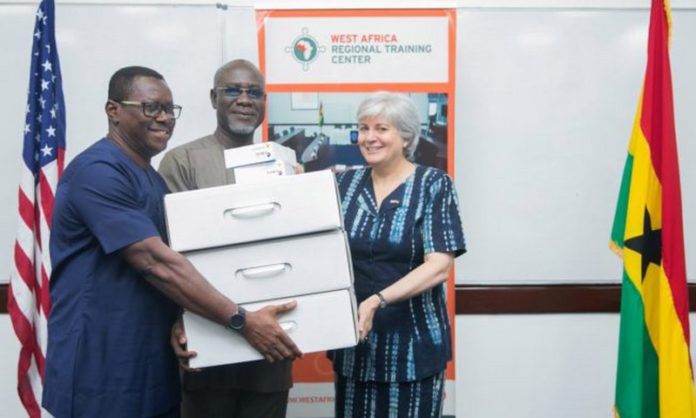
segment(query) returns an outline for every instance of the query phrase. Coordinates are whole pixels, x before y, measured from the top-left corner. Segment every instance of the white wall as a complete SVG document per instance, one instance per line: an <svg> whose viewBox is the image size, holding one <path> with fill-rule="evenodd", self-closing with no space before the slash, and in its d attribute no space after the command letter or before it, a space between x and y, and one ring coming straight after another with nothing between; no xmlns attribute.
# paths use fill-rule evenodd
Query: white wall
<svg viewBox="0 0 696 418"><path fill-rule="evenodd" d="M621 9L603 8L590 9L541 7L528 9L468 8L458 10L457 34L455 179L459 192L470 253L457 260L457 283L536 283L621 282L621 263L607 248L627 149L646 66L649 11L644 8ZM680 156L687 271L692 282L696 277L696 120L693 116L696 106L696 60L692 43L696 36L696 9L673 9L672 68L677 139Z"/></svg>
<svg viewBox="0 0 696 418"><path fill-rule="evenodd" d="M526 418L558 417L567 418L611 418L614 397L619 321L619 314L557 314L551 315L459 315L456 319L456 417L461 418L498 418L503 417ZM696 314L690 314L690 320L693 325ZM692 344L692 358L694 358L694 348Z"/></svg>

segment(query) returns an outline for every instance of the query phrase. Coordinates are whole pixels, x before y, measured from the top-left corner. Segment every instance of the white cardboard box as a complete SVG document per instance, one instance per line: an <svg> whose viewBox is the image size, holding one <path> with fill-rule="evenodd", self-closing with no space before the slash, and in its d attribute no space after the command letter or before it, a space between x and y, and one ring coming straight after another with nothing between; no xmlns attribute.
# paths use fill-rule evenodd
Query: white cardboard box
<svg viewBox="0 0 696 418"><path fill-rule="evenodd" d="M284 160L278 160L234 168L234 174L235 184L255 183L272 179L278 176L295 175L295 170L294 165Z"/></svg>
<svg viewBox="0 0 696 418"><path fill-rule="evenodd" d="M225 164L226 168L233 168L272 161L281 160L285 161L294 166L297 162L295 151L292 149L273 142L266 142L228 149L224 151Z"/></svg>
<svg viewBox="0 0 696 418"><path fill-rule="evenodd" d="M297 308L279 318L279 322L303 353L307 353L354 346L358 341L356 301L351 288L338 291L321 293L259 303L243 304L245 309L254 311L270 304L282 303L293 300L297 300ZM197 356L190 360L190 367L197 368L250 361L262 359L261 354L251 347L241 335L220 325L192 313L184 312L184 322L188 343L188 349L197 352Z"/></svg>
<svg viewBox="0 0 696 418"><path fill-rule="evenodd" d="M339 197L334 175L327 170L304 174L276 177L271 181L255 184L236 184L165 195L165 207L170 247L179 252L257 241L342 228L343 223Z"/></svg>
<svg viewBox="0 0 696 418"><path fill-rule="evenodd" d="M341 229L328 232L297 236L280 239L189 252L185 254L198 271L219 291L237 303L244 303L351 288L353 283L352 267L349 247L344 233Z"/></svg>

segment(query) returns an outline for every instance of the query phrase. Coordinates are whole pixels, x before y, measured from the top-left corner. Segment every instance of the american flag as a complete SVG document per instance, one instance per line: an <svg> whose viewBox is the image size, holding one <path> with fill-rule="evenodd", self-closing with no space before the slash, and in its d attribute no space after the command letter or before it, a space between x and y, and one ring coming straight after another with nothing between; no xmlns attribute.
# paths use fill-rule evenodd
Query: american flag
<svg viewBox="0 0 696 418"><path fill-rule="evenodd" d="M47 319L50 308L49 283L51 268L49 249L49 241L55 190L64 165L65 139L65 111L58 56L55 39L55 11L53 0L42 0L36 13L31 58L31 68L23 138L23 149L18 200L18 230L14 248L14 263L11 273L8 295L8 309L14 329L21 346L18 364L18 394L30 418L51 416L40 408L43 382L47 333Z"/></svg>

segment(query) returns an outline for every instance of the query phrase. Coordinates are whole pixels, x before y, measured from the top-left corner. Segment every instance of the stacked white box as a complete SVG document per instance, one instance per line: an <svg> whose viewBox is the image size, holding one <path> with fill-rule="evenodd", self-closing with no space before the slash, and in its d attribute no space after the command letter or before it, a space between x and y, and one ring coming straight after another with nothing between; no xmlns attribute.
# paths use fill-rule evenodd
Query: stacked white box
<svg viewBox="0 0 696 418"><path fill-rule="evenodd" d="M302 352L312 352L349 346L357 344L357 309L353 289L353 275L349 249L343 227L338 193L333 173L327 171L299 175L282 176L263 184L237 184L166 195L165 206L171 248L184 253L196 268L221 292L250 311L269 305L297 299L299 307L279 319ZM192 367L203 367L254 360L262 357L241 336L199 316L186 311L184 317L189 349L199 353L190 363Z"/></svg>
<svg viewBox="0 0 696 418"><path fill-rule="evenodd" d="M292 300L297 301L297 307L278 321L301 350L305 353L348 347L357 344L357 333L347 325L358 322L355 316L356 309L346 309L356 304L353 291L347 289L269 301L274 304L288 302ZM208 320L186 311L184 318L189 350L197 351L197 356L189 360L190 367L197 368L263 359L260 353L250 346L242 336ZM265 307L269 302L242 304L248 310L254 311Z"/></svg>
<svg viewBox="0 0 696 418"><path fill-rule="evenodd" d="M340 208L340 202L333 174L326 170L300 175L276 177L274 181L261 184L236 184L165 195L165 204L170 246L175 250L181 252L330 230L343 228Z"/></svg>
<svg viewBox="0 0 696 418"><path fill-rule="evenodd" d="M278 176L291 175L295 172L294 168L297 164L296 154L293 149L271 142L265 142L226 150L224 154L226 169L233 170L235 184L254 183Z"/></svg>
<svg viewBox="0 0 696 418"><path fill-rule="evenodd" d="M246 303L348 288L352 287L351 262L345 235L340 229L326 232L289 237L279 239L197 251L185 253L189 260L209 282L224 294L230 296L237 303ZM289 295L288 289L293 290Z"/></svg>
<svg viewBox="0 0 696 418"><path fill-rule="evenodd" d="M283 160L293 164L297 162L295 153L292 149L273 142L265 142L226 150L224 154L226 168L233 168L279 160Z"/></svg>
<svg viewBox="0 0 696 418"><path fill-rule="evenodd" d="M234 178L236 184L241 184L272 180L278 176L285 176L295 174L295 168L293 164L284 160L277 160L268 162L234 168Z"/></svg>

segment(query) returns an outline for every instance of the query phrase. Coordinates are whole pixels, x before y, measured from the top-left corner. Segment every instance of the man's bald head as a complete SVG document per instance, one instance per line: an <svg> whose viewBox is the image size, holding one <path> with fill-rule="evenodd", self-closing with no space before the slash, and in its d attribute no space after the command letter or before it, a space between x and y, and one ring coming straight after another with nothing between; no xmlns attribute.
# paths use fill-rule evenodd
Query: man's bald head
<svg viewBox="0 0 696 418"><path fill-rule="evenodd" d="M214 86L219 86L223 85L227 78L227 75L241 69L254 73L257 77L257 79L261 87L265 86L265 81L263 75L256 65L249 61L244 59L237 59L228 62L220 67L216 72L214 78Z"/></svg>

